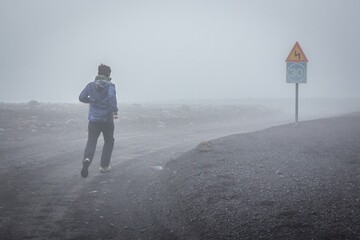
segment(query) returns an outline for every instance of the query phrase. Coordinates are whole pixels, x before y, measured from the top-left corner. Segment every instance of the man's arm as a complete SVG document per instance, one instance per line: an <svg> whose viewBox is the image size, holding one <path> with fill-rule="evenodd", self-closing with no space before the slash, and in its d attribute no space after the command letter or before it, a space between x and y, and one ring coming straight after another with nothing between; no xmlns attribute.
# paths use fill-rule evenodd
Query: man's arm
<svg viewBox="0 0 360 240"><path fill-rule="evenodd" d="M112 111L115 114L113 115L117 115L118 110L117 105L117 101L116 94L115 85L112 84L109 88L108 95L109 93L109 101Z"/></svg>
<svg viewBox="0 0 360 240"><path fill-rule="evenodd" d="M89 94L89 89L88 91L89 85L89 83L82 91L79 96L79 101L83 102L84 103L90 103Z"/></svg>

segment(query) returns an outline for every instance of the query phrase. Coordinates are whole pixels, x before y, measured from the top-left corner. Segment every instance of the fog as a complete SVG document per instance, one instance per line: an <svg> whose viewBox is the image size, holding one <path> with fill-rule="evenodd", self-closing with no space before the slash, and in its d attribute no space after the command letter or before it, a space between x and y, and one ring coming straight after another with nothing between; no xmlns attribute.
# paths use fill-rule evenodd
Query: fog
<svg viewBox="0 0 360 240"><path fill-rule="evenodd" d="M360 81L359 77L360 55L360 0L138 0L134 1L96 0L0 0L0 181L2 185L0 197L0 239L288 239L359 239L360 199ZM88 123L89 105L79 103L78 96L88 82L94 81L100 63L112 67L112 80L116 85L119 114L114 123ZM297 41L307 57L307 83L299 86L299 121L295 124L295 84L286 83L286 58ZM100 130L108 132L97 142L95 155L88 158L84 153L87 143L96 139ZM111 171L103 172L102 148L111 159Z"/></svg>
<svg viewBox="0 0 360 240"><path fill-rule="evenodd" d="M112 66L112 81L116 84L119 102L143 102L180 100L290 98L294 97L294 84L287 84L285 77L285 60L295 42L299 42L308 59L308 83L300 85L300 98L358 98L360 86L358 74L360 47L360 28L356 26L360 19L360 2L356 0L328 0L306 1L282 0L214 1L210 0L180 1L53 1L40 0L23 1L18 0L0 2L0 83L0 102L27 102L33 99L45 102L77 102L79 93L88 81L93 81L100 63Z"/></svg>

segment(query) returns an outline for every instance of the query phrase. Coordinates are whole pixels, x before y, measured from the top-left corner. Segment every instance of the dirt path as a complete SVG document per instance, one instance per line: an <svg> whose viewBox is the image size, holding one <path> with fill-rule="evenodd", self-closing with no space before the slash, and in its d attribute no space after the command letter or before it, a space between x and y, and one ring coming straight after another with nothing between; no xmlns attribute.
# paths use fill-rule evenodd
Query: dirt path
<svg viewBox="0 0 360 240"><path fill-rule="evenodd" d="M147 196L147 188L154 183L163 166L169 161L194 147L200 142L234 133L257 130L273 125L280 124L284 121L279 119L272 121L260 121L251 123L237 124L205 124L201 126L182 128L162 128L153 130L133 131L122 131L121 126L116 130L116 142L112 160L112 170L110 174L102 174L98 172L99 159L102 143L100 139L94 162L90 169L88 179L82 179L79 174L81 167L80 161L86 138L86 132L81 130L63 134L52 135L46 134L35 134L18 139L14 137L11 141L3 141L0 151L2 164L0 171L2 186L0 201L0 239L144 239L172 239L172 233L162 227L156 220L149 208L149 201L153 200Z"/></svg>

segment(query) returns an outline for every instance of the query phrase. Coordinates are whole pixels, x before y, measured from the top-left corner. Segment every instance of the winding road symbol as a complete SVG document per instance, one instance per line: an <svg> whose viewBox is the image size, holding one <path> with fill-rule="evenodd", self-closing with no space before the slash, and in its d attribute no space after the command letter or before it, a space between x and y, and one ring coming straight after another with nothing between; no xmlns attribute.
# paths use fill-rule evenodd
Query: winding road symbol
<svg viewBox="0 0 360 240"><path fill-rule="evenodd" d="M291 51L286 60L286 62L308 62L308 61L298 42L297 41Z"/></svg>

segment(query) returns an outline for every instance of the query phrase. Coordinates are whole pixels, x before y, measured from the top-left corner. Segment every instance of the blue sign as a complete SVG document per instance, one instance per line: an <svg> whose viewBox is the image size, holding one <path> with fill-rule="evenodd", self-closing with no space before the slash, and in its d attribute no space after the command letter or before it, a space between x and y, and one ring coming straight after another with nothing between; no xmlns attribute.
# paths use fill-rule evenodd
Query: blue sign
<svg viewBox="0 0 360 240"><path fill-rule="evenodd" d="M307 67L306 62L287 62L286 81L288 83L306 83L307 79Z"/></svg>

